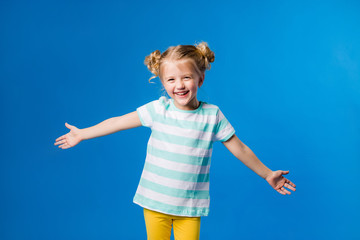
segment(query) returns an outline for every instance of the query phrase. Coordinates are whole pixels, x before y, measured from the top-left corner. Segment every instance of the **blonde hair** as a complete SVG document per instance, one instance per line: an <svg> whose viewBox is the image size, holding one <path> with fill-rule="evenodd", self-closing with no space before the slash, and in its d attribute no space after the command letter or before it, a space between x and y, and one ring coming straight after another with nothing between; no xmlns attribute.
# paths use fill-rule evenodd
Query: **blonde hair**
<svg viewBox="0 0 360 240"><path fill-rule="evenodd" d="M205 70L210 70L212 61L213 63L215 59L214 52L209 49L207 42L203 42L193 45L181 45L169 47L167 50L162 53L158 50L156 50L149 55L145 57L144 64L148 67L149 71L155 75L149 79L149 83L153 78L160 77L160 70L161 64L168 60L174 60L189 59L193 60L197 70L201 73L205 73Z"/></svg>

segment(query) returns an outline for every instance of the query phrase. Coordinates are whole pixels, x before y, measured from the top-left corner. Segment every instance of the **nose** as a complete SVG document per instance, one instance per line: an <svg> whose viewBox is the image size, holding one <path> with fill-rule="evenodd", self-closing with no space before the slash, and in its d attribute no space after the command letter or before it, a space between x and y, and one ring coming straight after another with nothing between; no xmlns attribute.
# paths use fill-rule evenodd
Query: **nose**
<svg viewBox="0 0 360 240"><path fill-rule="evenodd" d="M182 80L178 80L177 82L176 80L176 88L179 89L184 89L185 87L184 82Z"/></svg>

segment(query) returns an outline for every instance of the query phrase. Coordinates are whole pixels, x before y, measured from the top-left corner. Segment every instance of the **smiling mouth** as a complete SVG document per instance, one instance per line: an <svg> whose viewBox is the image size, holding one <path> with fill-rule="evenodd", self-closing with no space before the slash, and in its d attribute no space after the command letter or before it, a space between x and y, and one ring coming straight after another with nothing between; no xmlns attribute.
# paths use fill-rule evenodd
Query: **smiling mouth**
<svg viewBox="0 0 360 240"><path fill-rule="evenodd" d="M183 96L187 94L189 91L184 91L186 92L175 92L175 95Z"/></svg>

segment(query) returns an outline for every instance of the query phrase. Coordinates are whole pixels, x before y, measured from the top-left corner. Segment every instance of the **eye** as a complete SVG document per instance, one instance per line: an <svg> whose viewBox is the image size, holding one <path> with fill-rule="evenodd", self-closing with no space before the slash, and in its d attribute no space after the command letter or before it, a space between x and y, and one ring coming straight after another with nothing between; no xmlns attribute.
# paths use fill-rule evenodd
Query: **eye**
<svg viewBox="0 0 360 240"><path fill-rule="evenodd" d="M191 79L191 76L185 76L184 79Z"/></svg>
<svg viewBox="0 0 360 240"><path fill-rule="evenodd" d="M175 79L171 78L166 80L169 82L175 81L173 80Z"/></svg>

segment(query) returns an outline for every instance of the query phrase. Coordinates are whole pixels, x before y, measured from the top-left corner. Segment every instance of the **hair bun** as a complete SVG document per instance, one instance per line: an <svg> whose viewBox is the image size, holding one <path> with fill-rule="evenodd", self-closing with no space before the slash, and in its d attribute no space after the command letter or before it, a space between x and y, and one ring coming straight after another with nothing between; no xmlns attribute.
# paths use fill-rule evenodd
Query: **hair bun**
<svg viewBox="0 0 360 240"><path fill-rule="evenodd" d="M213 51L211 51L206 42L202 42L200 43L195 45L195 46L198 50L205 58L205 65L208 70L211 68L211 64L210 63L214 62L215 58L215 55Z"/></svg>
<svg viewBox="0 0 360 240"><path fill-rule="evenodd" d="M150 54L150 55L145 57L144 63L147 67L155 76L152 76L149 80L149 81L154 78L158 76L159 76L159 69L160 65L161 53L159 50L155 50L155 51Z"/></svg>

